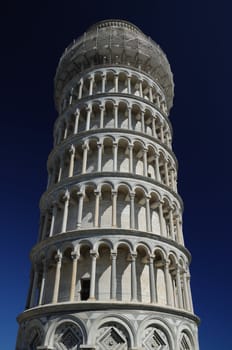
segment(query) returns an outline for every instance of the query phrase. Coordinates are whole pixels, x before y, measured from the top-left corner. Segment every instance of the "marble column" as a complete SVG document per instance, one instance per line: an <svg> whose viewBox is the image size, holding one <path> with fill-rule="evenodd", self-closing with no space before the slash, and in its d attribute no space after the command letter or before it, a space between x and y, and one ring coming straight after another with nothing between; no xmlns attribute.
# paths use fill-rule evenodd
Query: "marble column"
<svg viewBox="0 0 232 350"><path fill-rule="evenodd" d="M87 156L89 148L89 147L88 143L86 143L82 145L83 152L82 167L82 172L83 174L86 173L87 161Z"/></svg>
<svg viewBox="0 0 232 350"><path fill-rule="evenodd" d="M94 191L95 195L95 210L94 225L95 227L99 227L99 208L100 198L101 192L97 190Z"/></svg>
<svg viewBox="0 0 232 350"><path fill-rule="evenodd" d="M75 148L72 144L69 150L70 158L69 166L69 170L68 177L72 177L73 175L74 166L75 154Z"/></svg>
<svg viewBox="0 0 232 350"><path fill-rule="evenodd" d="M156 154L154 155L155 159L155 173L156 181L157 181L161 182L161 178L159 168L159 154Z"/></svg>
<svg viewBox="0 0 232 350"><path fill-rule="evenodd" d="M174 168L171 168L171 187L174 192L175 190L175 186L174 171L175 171Z"/></svg>
<svg viewBox="0 0 232 350"><path fill-rule="evenodd" d="M117 191L112 190L112 227L116 227L117 225Z"/></svg>
<svg viewBox="0 0 232 350"><path fill-rule="evenodd" d="M106 75L104 72L102 75L102 93L105 93L106 77Z"/></svg>
<svg viewBox="0 0 232 350"><path fill-rule="evenodd" d="M89 78L90 81L89 86L89 95L91 96L93 93L93 89L94 79L94 75L91 75Z"/></svg>
<svg viewBox="0 0 232 350"><path fill-rule="evenodd" d="M54 232L54 226L57 214L57 204L54 200L53 204L52 213L50 228L49 237L53 236Z"/></svg>
<svg viewBox="0 0 232 350"><path fill-rule="evenodd" d="M62 177L62 174L64 166L64 155L61 155L60 161L60 165L59 170L57 182L60 182Z"/></svg>
<svg viewBox="0 0 232 350"><path fill-rule="evenodd" d="M72 263L72 273L71 278L70 293L70 297L69 299L71 302L74 301L75 295L76 282L77 272L77 266L79 257L76 251L74 251L71 253Z"/></svg>
<svg viewBox="0 0 232 350"><path fill-rule="evenodd" d="M169 209L169 219L170 233L172 240L175 240L174 223L173 214L173 209L171 206Z"/></svg>
<svg viewBox="0 0 232 350"><path fill-rule="evenodd" d="M183 271L183 288L184 292L185 306L188 311L191 311L191 308L189 300L188 284L187 281L187 272L185 271Z"/></svg>
<svg viewBox="0 0 232 350"><path fill-rule="evenodd" d="M177 290L178 300L178 304L179 308L183 308L182 290L181 284L180 273L180 268L177 264L176 271L176 276Z"/></svg>
<svg viewBox="0 0 232 350"><path fill-rule="evenodd" d="M80 115L80 111L78 110L76 110L74 114L75 118L74 127L74 135L77 134L78 130L79 120Z"/></svg>
<svg viewBox="0 0 232 350"><path fill-rule="evenodd" d="M128 146L129 150L129 171L132 175L133 171L133 144L129 144Z"/></svg>
<svg viewBox="0 0 232 350"><path fill-rule="evenodd" d="M78 99L81 99L82 98L83 88L83 79L81 79L80 82L78 95Z"/></svg>
<svg viewBox="0 0 232 350"><path fill-rule="evenodd" d="M152 133L153 137L157 138L156 125L156 116L152 116Z"/></svg>
<svg viewBox="0 0 232 350"><path fill-rule="evenodd" d="M131 130L132 130L132 107L130 106L128 106L128 129Z"/></svg>
<svg viewBox="0 0 232 350"><path fill-rule="evenodd" d="M145 201L146 199L146 230L149 232L151 232L151 222L150 207L150 198L151 198L150 196L146 196Z"/></svg>
<svg viewBox="0 0 232 350"><path fill-rule="evenodd" d="M90 253L92 261L91 266L91 271L90 288L90 292L89 299L95 300L95 293L96 275L96 260L98 256L97 252L91 251Z"/></svg>
<svg viewBox="0 0 232 350"><path fill-rule="evenodd" d="M117 142L113 142L113 171L116 172L117 172L117 158L118 148L118 144Z"/></svg>
<svg viewBox="0 0 232 350"><path fill-rule="evenodd" d="M147 154L148 150L147 148L143 148L143 174L146 178L147 176L147 167L148 169L147 162Z"/></svg>
<svg viewBox="0 0 232 350"><path fill-rule="evenodd" d="M170 277L169 266L169 262L170 264L169 260L168 260L164 262L164 275L165 277L166 291L167 305L171 305L172 303L172 290Z"/></svg>
<svg viewBox="0 0 232 350"><path fill-rule="evenodd" d="M154 273L154 261L155 255L154 257L153 255L149 257L149 274L150 292L150 299L151 303L155 303L157 302L156 293L155 274Z"/></svg>
<svg viewBox="0 0 232 350"><path fill-rule="evenodd" d="M98 164L97 171L100 172L102 171L102 156L103 144L101 142L97 142L98 152Z"/></svg>
<svg viewBox="0 0 232 350"><path fill-rule="evenodd" d="M194 312L193 304L192 299L191 289L190 284L190 275L188 271L186 275L187 282L188 292L190 304L190 311L193 312Z"/></svg>
<svg viewBox="0 0 232 350"><path fill-rule="evenodd" d="M82 192L78 192L77 194L79 199L78 202L78 207L77 218L77 222L76 226L78 230L81 226L82 220L83 204L84 198L84 193Z"/></svg>
<svg viewBox="0 0 232 350"><path fill-rule="evenodd" d="M52 303L57 303L58 299L59 290L60 280L60 276L62 260L62 254L58 252L56 256L55 257L56 266L55 279L53 292Z"/></svg>
<svg viewBox="0 0 232 350"><path fill-rule="evenodd" d="M164 127L162 122L160 125L160 130L161 142L164 143Z"/></svg>
<svg viewBox="0 0 232 350"><path fill-rule="evenodd" d="M43 304L44 294L44 290L46 281L47 265L46 259L43 259L42 264L43 264L43 268L41 284L40 288L39 299L38 305L39 305Z"/></svg>
<svg viewBox="0 0 232 350"><path fill-rule="evenodd" d="M139 94L142 99L143 97L143 90L142 85L142 81L140 78L139 83Z"/></svg>
<svg viewBox="0 0 232 350"><path fill-rule="evenodd" d="M128 76L127 79L127 93L130 94L131 94L131 76Z"/></svg>
<svg viewBox="0 0 232 350"><path fill-rule="evenodd" d="M169 182L168 167L167 161L168 160L164 159L164 163L165 177L165 182L166 186L169 186Z"/></svg>
<svg viewBox="0 0 232 350"><path fill-rule="evenodd" d="M118 104L114 104L114 127L117 128L118 128Z"/></svg>
<svg viewBox="0 0 232 350"><path fill-rule="evenodd" d="M115 90L114 88L116 94L118 91L118 74L115 74L114 77L114 84Z"/></svg>
<svg viewBox="0 0 232 350"><path fill-rule="evenodd" d="M130 192L130 227L131 229L135 229L135 210L134 206L135 192Z"/></svg>
<svg viewBox="0 0 232 350"><path fill-rule="evenodd" d="M63 214L62 225L61 232L66 232L67 228L68 215L68 211L70 195L68 191L67 190L63 198L64 200L64 207Z"/></svg>
<svg viewBox="0 0 232 350"><path fill-rule="evenodd" d="M143 132L144 134L145 130L145 124L144 117L145 111L143 110L141 110L141 132Z"/></svg>
<svg viewBox="0 0 232 350"><path fill-rule="evenodd" d="M164 224L163 209L163 202L160 202L159 205L159 215L160 231L160 235L163 236L165 235Z"/></svg>
<svg viewBox="0 0 232 350"><path fill-rule="evenodd" d="M153 102L153 97L152 86L149 86L149 99L152 104Z"/></svg>
<svg viewBox="0 0 232 350"><path fill-rule="evenodd" d="M137 282L136 265L136 260L137 254L135 253L131 253L130 260L131 258L131 300L132 302L136 302L137 300Z"/></svg>
<svg viewBox="0 0 232 350"><path fill-rule="evenodd" d="M89 105L86 109L87 113L86 120L86 126L85 130L87 131L90 130L90 123L92 110L92 106Z"/></svg>
<svg viewBox="0 0 232 350"><path fill-rule="evenodd" d="M101 129L104 128L104 120L105 106L104 105L100 105L100 127Z"/></svg>
<svg viewBox="0 0 232 350"><path fill-rule="evenodd" d="M112 300L116 300L116 293L117 281L116 276L117 278L116 271L116 266L117 252L111 251L111 298Z"/></svg>

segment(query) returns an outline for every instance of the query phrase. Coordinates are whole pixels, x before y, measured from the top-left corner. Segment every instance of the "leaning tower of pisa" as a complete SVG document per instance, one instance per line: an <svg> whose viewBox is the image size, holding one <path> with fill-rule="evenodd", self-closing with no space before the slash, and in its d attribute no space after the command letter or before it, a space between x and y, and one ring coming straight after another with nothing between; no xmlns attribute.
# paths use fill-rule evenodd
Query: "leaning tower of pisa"
<svg viewBox="0 0 232 350"><path fill-rule="evenodd" d="M172 127L168 117L173 99L173 78L167 58L159 46L134 25L124 20L105 20L94 25L66 48L59 62L55 78L55 103L58 113L54 128L54 146L48 158L48 186L40 201L41 219L38 241L31 251L32 270L29 292L25 311L18 317L19 329L16 350L75 350L79 349L94 350L198 350L197 326L200 320L194 315L191 296L189 266L191 258L189 251L185 248L182 230L182 219L183 203L177 191L177 161L172 149Z"/></svg>

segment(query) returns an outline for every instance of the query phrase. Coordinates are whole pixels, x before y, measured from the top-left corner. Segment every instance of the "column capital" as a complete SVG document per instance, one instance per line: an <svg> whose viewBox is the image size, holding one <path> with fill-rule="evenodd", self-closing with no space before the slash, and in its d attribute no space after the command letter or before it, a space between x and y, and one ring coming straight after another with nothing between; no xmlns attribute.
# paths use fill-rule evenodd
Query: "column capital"
<svg viewBox="0 0 232 350"><path fill-rule="evenodd" d="M73 114L75 115L73 116L79 116L80 114L80 110L78 109L76 109Z"/></svg>
<svg viewBox="0 0 232 350"><path fill-rule="evenodd" d="M85 150L85 149L89 150L89 144L88 143L84 143L82 146L82 149Z"/></svg>
<svg viewBox="0 0 232 350"><path fill-rule="evenodd" d="M93 258L98 258L99 255L97 251L91 250L90 251L90 256Z"/></svg>
<svg viewBox="0 0 232 350"><path fill-rule="evenodd" d="M77 196L80 197L82 197L86 194L82 191L78 191L80 192L77 192Z"/></svg>
<svg viewBox="0 0 232 350"><path fill-rule="evenodd" d="M135 193L136 192L133 191L129 192L129 194L131 199L134 198L135 198Z"/></svg>
<svg viewBox="0 0 232 350"><path fill-rule="evenodd" d="M110 253L111 257L112 260L117 258L117 251L114 251L112 249Z"/></svg>
<svg viewBox="0 0 232 350"><path fill-rule="evenodd" d="M71 254L71 259L73 260L77 260L81 257L80 256L76 251L72 251Z"/></svg>
<svg viewBox="0 0 232 350"><path fill-rule="evenodd" d="M90 103L86 108L87 113L88 112L92 111L92 105Z"/></svg>
<svg viewBox="0 0 232 350"><path fill-rule="evenodd" d="M57 253L54 258L57 263L61 263L62 259L62 253L58 252Z"/></svg>
<svg viewBox="0 0 232 350"><path fill-rule="evenodd" d="M118 193L118 191L116 190L112 190L111 192L112 196L116 196Z"/></svg>
<svg viewBox="0 0 232 350"><path fill-rule="evenodd" d="M97 189L93 191L95 192L94 193L96 196L101 195L101 191Z"/></svg>
<svg viewBox="0 0 232 350"><path fill-rule="evenodd" d="M64 195L63 198L65 201L69 200L70 198L70 194L68 190L66 190Z"/></svg>
<svg viewBox="0 0 232 350"><path fill-rule="evenodd" d="M131 252L129 255L129 260L131 261L135 261L137 257L137 253L135 252Z"/></svg>
<svg viewBox="0 0 232 350"><path fill-rule="evenodd" d="M156 254L151 254L148 256L149 262L150 263L154 263L155 255Z"/></svg>
<svg viewBox="0 0 232 350"><path fill-rule="evenodd" d="M73 144L72 144L69 149L70 150L68 150L70 154L74 154L75 152L75 148Z"/></svg>
<svg viewBox="0 0 232 350"><path fill-rule="evenodd" d="M143 152L146 153L148 152L148 148L147 147L143 147Z"/></svg>

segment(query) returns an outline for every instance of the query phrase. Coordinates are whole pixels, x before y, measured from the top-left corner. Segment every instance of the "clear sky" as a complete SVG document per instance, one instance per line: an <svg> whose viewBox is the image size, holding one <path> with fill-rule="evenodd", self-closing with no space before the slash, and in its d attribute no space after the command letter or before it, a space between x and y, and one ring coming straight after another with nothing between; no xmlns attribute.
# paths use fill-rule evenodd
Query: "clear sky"
<svg viewBox="0 0 232 350"><path fill-rule="evenodd" d="M38 201L46 186L46 159L52 147L52 127L57 116L53 101L53 80L60 55L69 43L84 32L89 26L99 20L110 18L121 18L132 22L158 43L167 55L174 75L175 87L174 105L170 117L174 131L174 150L179 161L178 189L185 203L184 222L184 233L186 245L192 254L191 281L195 311L202 321L199 329L201 350L232 349L231 324L232 301L231 294L231 250L232 236L231 221L232 217L231 145L232 120L230 104L232 97L232 79L231 8L225 6L226 1L191 0L111 1L58 1L7 1L1 5L0 22L1 44L1 135L0 139L1 167L0 175L1 193L1 254L0 275L1 279L0 298L0 350L14 350L17 330L16 316L24 309L29 283L30 266L29 251L36 241L39 221Z"/></svg>

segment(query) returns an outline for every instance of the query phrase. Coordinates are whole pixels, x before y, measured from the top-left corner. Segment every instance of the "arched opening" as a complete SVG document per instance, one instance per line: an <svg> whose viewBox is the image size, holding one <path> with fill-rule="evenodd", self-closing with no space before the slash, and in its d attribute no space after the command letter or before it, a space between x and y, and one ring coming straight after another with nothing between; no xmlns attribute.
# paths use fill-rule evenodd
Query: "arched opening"
<svg viewBox="0 0 232 350"><path fill-rule="evenodd" d="M71 256L72 248L67 248L64 252L62 258L61 272L60 279L58 302L62 302L67 301L69 300L71 283L72 273L72 261Z"/></svg>
<svg viewBox="0 0 232 350"><path fill-rule="evenodd" d="M166 284L164 272L164 264L165 262L162 253L158 250L154 252L155 256L154 263L155 269L155 273L156 283L155 283L157 291L157 300L158 304L165 305L167 304L166 289Z"/></svg>
<svg viewBox="0 0 232 350"><path fill-rule="evenodd" d="M137 281L137 295L138 301L145 303L149 303L150 301L150 288L149 275L148 256L147 249L145 249L142 245L137 247L136 269Z"/></svg>
<svg viewBox="0 0 232 350"><path fill-rule="evenodd" d="M103 144L102 165L102 171L113 171L113 140L110 138L108 137L104 139Z"/></svg>
<svg viewBox="0 0 232 350"><path fill-rule="evenodd" d="M99 247L98 251L99 255L98 259L97 260L97 264L96 285L96 299L99 300L109 300L110 298L110 293L111 271L111 267L110 250L108 246L107 245L102 243Z"/></svg>
<svg viewBox="0 0 232 350"><path fill-rule="evenodd" d="M121 172L129 172L129 155L128 144L128 140L124 139L120 139L118 142L118 149L117 160L118 164L117 165L117 169Z"/></svg>
<svg viewBox="0 0 232 350"><path fill-rule="evenodd" d="M130 227L130 198L129 191L128 187L124 185L120 185L118 188L117 195L117 227L119 227L125 229L129 229Z"/></svg>
<svg viewBox="0 0 232 350"><path fill-rule="evenodd" d="M140 188L136 188L135 193L134 208L135 206L135 225L136 229L144 231L146 231L146 209L145 205L146 203L144 190Z"/></svg>
<svg viewBox="0 0 232 350"><path fill-rule="evenodd" d="M150 208L151 226L151 231L155 234L161 235L161 231L159 214L158 209L160 202L156 193L152 192L150 195Z"/></svg>
<svg viewBox="0 0 232 350"><path fill-rule="evenodd" d="M92 185L88 185L85 189L85 193L84 200L82 218L82 227L84 228L88 228L93 227L94 222L95 208L95 201L94 186Z"/></svg>
<svg viewBox="0 0 232 350"><path fill-rule="evenodd" d="M111 227L112 225L112 203L111 186L107 184L106 184L102 186L101 191L100 210L100 227Z"/></svg>
<svg viewBox="0 0 232 350"><path fill-rule="evenodd" d="M120 102L118 108L118 127L124 129L128 129L128 115L127 106L125 102Z"/></svg>
<svg viewBox="0 0 232 350"><path fill-rule="evenodd" d="M87 156L87 160L86 173L90 173L95 172L97 171L98 159L98 151L97 140L95 139L93 139L89 141L89 147Z"/></svg>
<svg viewBox="0 0 232 350"><path fill-rule="evenodd" d="M89 299L90 287L90 283L91 263L90 248L87 244L83 244L80 249L80 257L78 261L77 276L77 285L76 289L75 298L78 301L87 300Z"/></svg>
<svg viewBox="0 0 232 350"><path fill-rule="evenodd" d="M117 250L116 271L117 280L116 291L116 299L122 301L129 302L131 299L131 275L130 252L128 246L122 243L118 246Z"/></svg>

